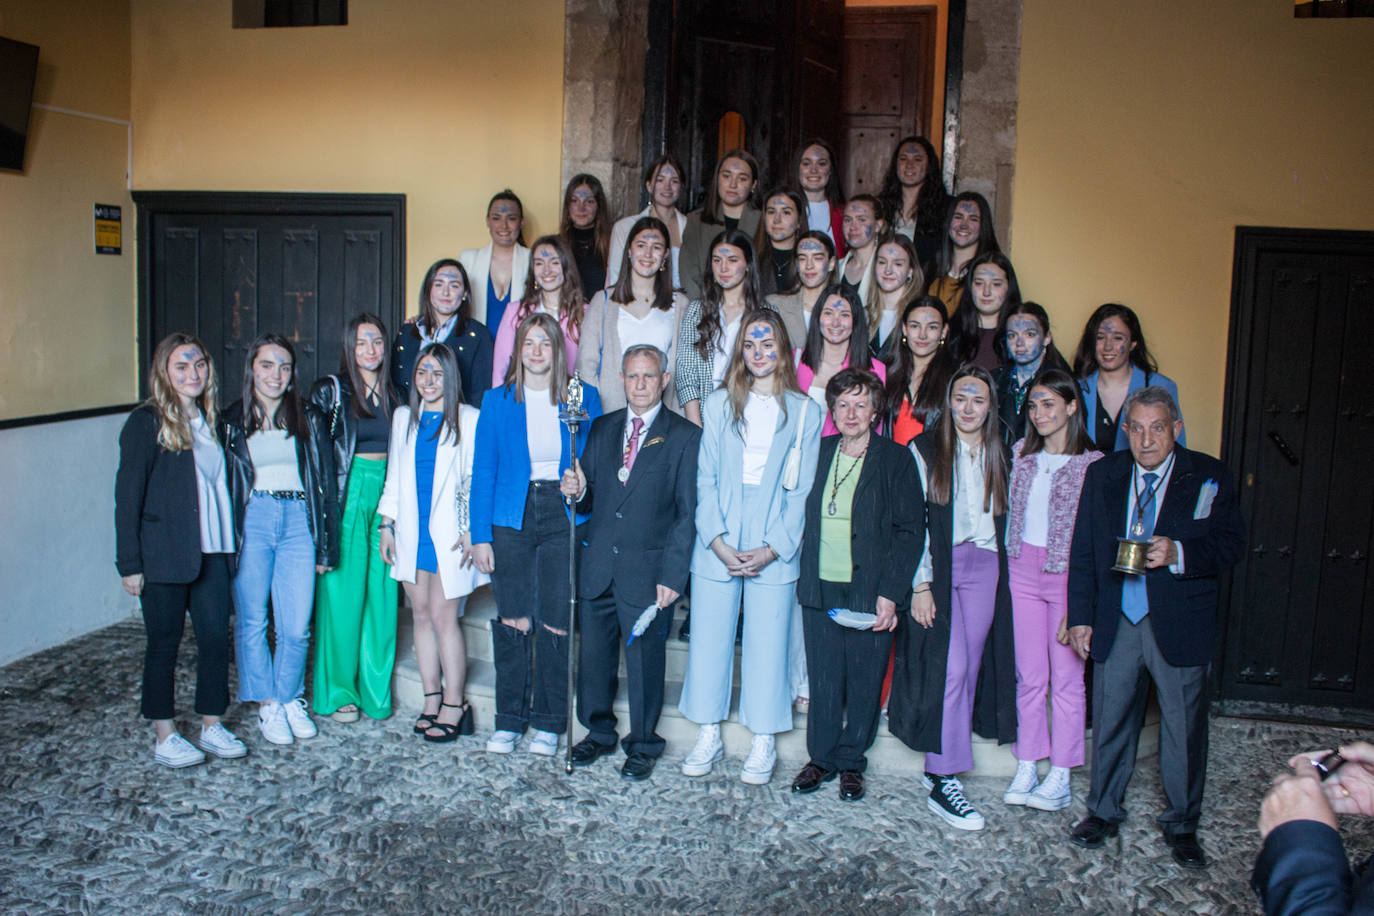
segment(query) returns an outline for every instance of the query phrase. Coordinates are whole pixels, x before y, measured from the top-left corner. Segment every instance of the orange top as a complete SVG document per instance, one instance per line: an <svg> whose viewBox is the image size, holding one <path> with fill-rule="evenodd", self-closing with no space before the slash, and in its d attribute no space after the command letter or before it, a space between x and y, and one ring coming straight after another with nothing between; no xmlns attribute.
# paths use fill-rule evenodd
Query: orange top
<svg viewBox="0 0 1374 916"><path fill-rule="evenodd" d="M897 444L905 446L924 430L923 422L911 414L909 397L904 397L894 423L894 440Z"/></svg>

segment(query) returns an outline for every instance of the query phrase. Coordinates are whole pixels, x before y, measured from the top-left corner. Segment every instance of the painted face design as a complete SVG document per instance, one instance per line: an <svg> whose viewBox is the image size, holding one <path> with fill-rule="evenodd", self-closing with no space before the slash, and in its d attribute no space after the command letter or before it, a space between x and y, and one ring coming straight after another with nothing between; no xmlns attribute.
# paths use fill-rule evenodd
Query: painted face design
<svg viewBox="0 0 1374 916"><path fill-rule="evenodd" d="M964 249L977 244L981 228L981 213L977 204L973 201L960 201L956 206L952 217L949 232L949 237L956 248Z"/></svg>
<svg viewBox="0 0 1374 916"><path fill-rule="evenodd" d="M850 303L841 296L832 294L823 304L819 319L822 337L826 341L833 344L847 344L852 337L854 326L854 315Z"/></svg>
<svg viewBox="0 0 1374 916"><path fill-rule="evenodd" d="M291 355L282 347L272 344L267 344L260 348L254 357L252 367L255 393L264 398L274 400L281 398L290 387L294 368Z"/></svg>
<svg viewBox="0 0 1374 916"><path fill-rule="evenodd" d="M564 282L564 268L557 250L553 246L545 244L537 247L531 255L531 268L537 284L542 292L556 292L561 288Z"/></svg>
<svg viewBox="0 0 1374 916"><path fill-rule="evenodd" d="M541 376L551 371L553 359L553 344L549 336L542 327L532 326L527 332L521 347L521 360L525 373L529 375Z"/></svg>
<svg viewBox="0 0 1374 916"><path fill-rule="evenodd" d="M745 279L748 266L744 253L740 248L727 244L721 244L713 250L711 258L712 273L717 283L723 290L730 290L739 286Z"/></svg>
<svg viewBox="0 0 1374 916"><path fill-rule="evenodd" d="M1067 402L1050 388L1043 386L1035 386L1027 396L1027 407L1028 419L1042 438L1049 439L1065 428L1069 419L1077 410L1077 401Z"/></svg>
<svg viewBox="0 0 1374 916"><path fill-rule="evenodd" d="M444 374L442 364L431 355L426 355L417 365L415 372L415 386L425 410L442 410Z"/></svg>
<svg viewBox="0 0 1374 916"><path fill-rule="evenodd" d="M820 145L811 145L804 150L800 161L798 179L802 189L808 192L823 192L829 180L832 166L829 156Z"/></svg>
<svg viewBox="0 0 1374 916"><path fill-rule="evenodd" d="M1095 341L1095 354L1100 368L1109 371L1119 369L1126 365L1130 354L1136 345L1124 320L1116 316L1110 316L1099 324Z"/></svg>
<svg viewBox="0 0 1374 916"><path fill-rule="evenodd" d="M431 283L429 294L430 303L442 322L457 311L466 293L463 279L457 268L446 264L437 271Z"/></svg>
<svg viewBox="0 0 1374 916"><path fill-rule="evenodd" d="M990 412L990 392L988 387L981 379L967 376L956 382L950 396L950 405L956 428L963 433L974 433L982 430Z"/></svg>
<svg viewBox="0 0 1374 916"><path fill-rule="evenodd" d="M886 293L893 293L901 289L912 279L913 271L907 251L899 244L890 242L880 246L875 257L875 278L880 290Z"/></svg>
<svg viewBox="0 0 1374 916"><path fill-rule="evenodd" d="M209 370L209 361L200 348L193 344L185 344L174 349L169 355L167 363L167 372L174 392L181 397L194 400L202 394L208 382Z"/></svg>
<svg viewBox="0 0 1374 916"><path fill-rule="evenodd" d="M976 309L983 316L997 316L1006 300L1008 290L1008 280L1006 272L995 264L985 263L977 267L970 281Z"/></svg>
<svg viewBox="0 0 1374 916"><path fill-rule="evenodd" d="M924 149L918 143L907 143L900 149L897 159L897 176L900 183L906 187L914 187L920 185L926 178L929 166L929 159Z"/></svg>
<svg viewBox="0 0 1374 916"><path fill-rule="evenodd" d="M862 248L871 243L879 228L877 216L867 202L858 201L847 204L844 213L842 222L845 241L851 248Z"/></svg>
<svg viewBox="0 0 1374 916"><path fill-rule="evenodd" d="M772 325L766 322L755 322L746 328L742 348L742 356L751 375L757 378L766 377L776 371L779 354L777 341Z"/></svg>
<svg viewBox="0 0 1374 916"><path fill-rule="evenodd" d="M1049 340L1045 336L1038 320L1028 315L1013 315L1007 319L1005 341L1007 350L1016 365L1028 368L1038 368Z"/></svg>
<svg viewBox="0 0 1374 916"><path fill-rule="evenodd" d="M597 217L598 207L595 194L591 188L584 184L572 190L568 205L569 213L569 219L573 226L580 229L586 229L593 225Z"/></svg>
<svg viewBox="0 0 1374 916"><path fill-rule="evenodd" d="M651 181L646 186L654 203L661 207L671 207L675 205L680 195L681 185L681 179L676 170L670 165L664 164L659 169Z"/></svg>
<svg viewBox="0 0 1374 916"><path fill-rule="evenodd" d="M387 343L383 337L379 328L369 323L360 324L357 330L354 348L354 358L359 368L368 371L377 371L381 366L386 349Z"/></svg>
<svg viewBox="0 0 1374 916"><path fill-rule="evenodd" d="M668 251L667 243L660 232L654 229L644 229L631 240L629 258L635 273L642 277L651 278L661 269Z"/></svg>
<svg viewBox="0 0 1374 916"><path fill-rule="evenodd" d="M813 238L805 238L797 244L797 268L803 287L807 289L815 289L824 285L828 279L834 265L824 245Z"/></svg>
<svg viewBox="0 0 1374 916"><path fill-rule="evenodd" d="M782 243L790 241L797 235L799 226L799 216L795 203L785 195L776 195L766 202L764 218L766 231L770 239L775 243Z"/></svg>
<svg viewBox="0 0 1374 916"><path fill-rule="evenodd" d="M728 158L721 165L718 173L717 184L718 195L723 205L737 208L745 203L753 189L755 180L747 163L738 158Z"/></svg>
<svg viewBox="0 0 1374 916"><path fill-rule="evenodd" d="M937 310L923 305L909 312L903 327L907 346L915 357L924 358L933 355L945 338L947 328L946 323Z"/></svg>
<svg viewBox="0 0 1374 916"><path fill-rule="evenodd" d="M493 202L488 212L486 221L490 235L494 244L505 247L513 246L518 239L523 221L523 216L520 209L513 201L503 199Z"/></svg>

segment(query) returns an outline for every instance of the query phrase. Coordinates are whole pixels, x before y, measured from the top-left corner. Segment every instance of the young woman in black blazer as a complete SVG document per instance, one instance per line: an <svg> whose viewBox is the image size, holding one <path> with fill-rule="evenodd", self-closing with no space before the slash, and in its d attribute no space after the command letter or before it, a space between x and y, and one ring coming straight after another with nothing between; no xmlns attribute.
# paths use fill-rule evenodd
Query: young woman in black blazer
<svg viewBox="0 0 1374 916"><path fill-rule="evenodd" d="M150 398L130 415L120 435L120 458L115 491L118 570L126 593L140 598L147 636L143 680L142 713L156 725L155 761L174 768L203 763L206 752L225 759L245 756L247 747L220 723L228 704L228 647L235 532L222 443L217 434L217 380L204 344L189 334L175 333L162 340L155 350L149 375ZM174 668L188 609L195 630L198 653L195 710L203 717L198 749L177 734L174 718Z"/></svg>

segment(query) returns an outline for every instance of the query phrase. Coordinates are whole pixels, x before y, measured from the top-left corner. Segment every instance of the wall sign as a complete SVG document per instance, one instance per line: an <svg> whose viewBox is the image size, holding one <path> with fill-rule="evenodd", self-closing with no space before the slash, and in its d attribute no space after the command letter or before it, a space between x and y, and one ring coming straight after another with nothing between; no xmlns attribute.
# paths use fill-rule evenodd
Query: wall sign
<svg viewBox="0 0 1374 916"><path fill-rule="evenodd" d="M94 204L94 223L95 253L100 254L111 254L118 255L122 253L122 235L121 206Z"/></svg>

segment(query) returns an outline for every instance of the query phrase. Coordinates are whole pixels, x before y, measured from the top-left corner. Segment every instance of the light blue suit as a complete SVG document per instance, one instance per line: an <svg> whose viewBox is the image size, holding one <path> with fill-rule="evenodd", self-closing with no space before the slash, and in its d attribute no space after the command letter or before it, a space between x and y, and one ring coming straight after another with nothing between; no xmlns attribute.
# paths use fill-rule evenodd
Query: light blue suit
<svg viewBox="0 0 1374 916"><path fill-rule="evenodd" d="M1094 372L1078 382L1083 390L1086 411L1084 418L1090 436L1094 435L1096 428L1096 408L1098 400L1098 373ZM1179 409L1180 420L1183 416L1176 383L1161 373L1156 372L1149 375L1148 385L1162 388L1169 392ZM1147 386L1145 370L1133 365L1128 395ZM1123 428L1118 424L1115 451L1129 448L1129 440ZM1186 448L1186 429L1177 437L1178 444Z"/></svg>
<svg viewBox="0 0 1374 916"><path fill-rule="evenodd" d="M717 389L703 403L703 431L698 461L697 534L691 565L692 638L680 706L684 717L704 725L727 719L731 694L735 628L742 596L745 606L739 721L757 734L772 734L792 729L792 692L789 676L789 629L799 571L801 541L805 527L805 504L815 475L824 411L802 394L791 392L784 395L785 415L781 411L759 486L746 487L743 482L744 438L736 428L727 390ZM731 577L709 545L719 535L732 548L746 550L767 544L779 555L754 578ZM783 489L782 477L799 423L804 423L801 442L801 467L797 488Z"/></svg>

